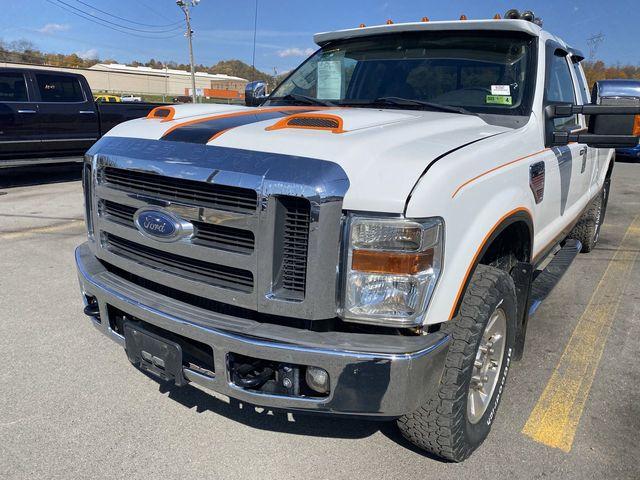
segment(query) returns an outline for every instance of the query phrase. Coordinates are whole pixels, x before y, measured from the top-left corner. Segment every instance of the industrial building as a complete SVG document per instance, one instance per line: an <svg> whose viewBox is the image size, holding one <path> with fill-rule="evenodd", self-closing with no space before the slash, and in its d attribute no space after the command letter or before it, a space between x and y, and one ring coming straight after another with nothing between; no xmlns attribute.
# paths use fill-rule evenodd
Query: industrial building
<svg viewBox="0 0 640 480"><path fill-rule="evenodd" d="M87 69L29 65L13 63L0 62L0 66L39 68L80 73L86 77L93 92L98 93L128 94L162 96L168 98L190 94L191 84L190 72L172 69L156 69L140 66L136 67L120 64L105 64L99 63ZM195 72L197 95L214 98L238 99L243 97L245 86L249 80L223 74L212 74L201 72Z"/></svg>

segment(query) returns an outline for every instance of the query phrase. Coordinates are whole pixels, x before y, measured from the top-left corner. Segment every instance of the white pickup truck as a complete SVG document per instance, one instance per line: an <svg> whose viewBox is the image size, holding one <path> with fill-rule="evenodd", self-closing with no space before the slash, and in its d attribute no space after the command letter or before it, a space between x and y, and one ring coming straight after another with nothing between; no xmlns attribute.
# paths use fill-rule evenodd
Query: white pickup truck
<svg viewBox="0 0 640 480"><path fill-rule="evenodd" d="M191 382L247 403L273 408L395 419L404 436L418 446L444 458L461 462L482 443L490 431L512 361L522 356L528 317L580 250L587 253L595 246L604 216L613 164L613 147L639 143L638 107L604 105L591 99L580 63L583 55L541 28L534 15L509 12L508 19L421 22L358 28L315 35L319 49L266 98L247 97L248 106L188 105L156 108L148 117L117 125L86 154L84 182L88 239L75 253L86 313L98 329L124 347L133 364L179 386Z"/></svg>

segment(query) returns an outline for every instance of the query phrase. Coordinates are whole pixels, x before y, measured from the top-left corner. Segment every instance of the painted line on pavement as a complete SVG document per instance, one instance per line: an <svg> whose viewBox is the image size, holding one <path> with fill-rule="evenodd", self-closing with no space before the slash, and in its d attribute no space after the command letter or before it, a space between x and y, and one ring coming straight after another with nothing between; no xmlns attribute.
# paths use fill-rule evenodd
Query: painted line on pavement
<svg viewBox="0 0 640 480"><path fill-rule="evenodd" d="M63 232L80 226L84 226L84 219L79 219L71 222L48 226L38 227L17 231L13 231L2 233L0 233L0 240L11 240L24 238L41 234L53 234Z"/></svg>
<svg viewBox="0 0 640 480"><path fill-rule="evenodd" d="M614 319L622 298L635 262L640 251L640 215L638 215L628 228L621 243L610 261L585 310L580 318L552 375L524 427L521 432L542 444L567 452L571 450L576 432Z"/></svg>

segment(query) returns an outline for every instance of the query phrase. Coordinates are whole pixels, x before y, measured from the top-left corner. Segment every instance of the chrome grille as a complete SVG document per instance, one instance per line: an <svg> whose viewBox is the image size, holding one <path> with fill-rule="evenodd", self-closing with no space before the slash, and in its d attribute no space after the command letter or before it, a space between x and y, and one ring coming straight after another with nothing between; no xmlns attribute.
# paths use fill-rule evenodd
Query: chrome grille
<svg viewBox="0 0 640 480"><path fill-rule="evenodd" d="M121 257L140 263L158 270L192 280L202 282L219 287L249 293L253 290L253 274L249 271L215 264L170 253L133 242L108 233L102 233L102 247Z"/></svg>
<svg viewBox="0 0 640 480"><path fill-rule="evenodd" d="M222 210L253 214L257 207L257 194L255 190L208 183L179 178L169 177L151 173L116 168L107 166L102 171L101 181L122 190L143 194L171 201L178 201L197 206L208 207Z"/></svg>
<svg viewBox="0 0 640 480"><path fill-rule="evenodd" d="M249 254L254 251L255 243L255 238L253 232L219 225L195 221L190 221L194 225L195 231L192 239L192 243L212 248L245 254ZM134 215L137 209L132 207L107 200L100 201L100 213L110 220L121 224L134 229Z"/></svg>
<svg viewBox="0 0 640 480"><path fill-rule="evenodd" d="M340 250L342 201L349 184L345 173L337 164L323 160L279 154L175 142L166 142L106 136L97 145L98 153L91 153L95 168L91 187L95 236L90 243L92 250L101 261L150 282L227 306L268 315L280 315L293 319L310 320L334 318L336 311L337 270ZM159 241L138 231L132 222L135 211L151 207L159 208L193 225L193 233L170 242Z"/></svg>

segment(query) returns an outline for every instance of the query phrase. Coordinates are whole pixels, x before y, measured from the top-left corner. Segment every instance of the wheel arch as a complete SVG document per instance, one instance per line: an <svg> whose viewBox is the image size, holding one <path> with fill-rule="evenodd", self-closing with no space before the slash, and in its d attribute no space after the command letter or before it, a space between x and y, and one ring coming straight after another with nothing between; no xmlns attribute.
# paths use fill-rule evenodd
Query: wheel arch
<svg viewBox="0 0 640 480"><path fill-rule="evenodd" d="M457 314L465 291L478 265L483 264L489 265L502 253L508 252L514 253L518 262L530 263L532 255L534 230L532 215L529 209L521 206L507 213L498 221L484 238L467 270L448 319L453 319Z"/></svg>

